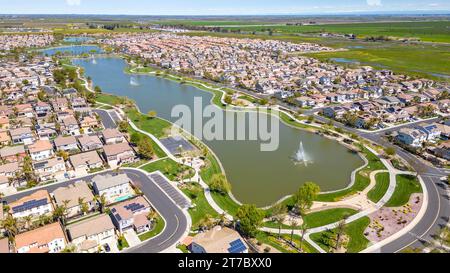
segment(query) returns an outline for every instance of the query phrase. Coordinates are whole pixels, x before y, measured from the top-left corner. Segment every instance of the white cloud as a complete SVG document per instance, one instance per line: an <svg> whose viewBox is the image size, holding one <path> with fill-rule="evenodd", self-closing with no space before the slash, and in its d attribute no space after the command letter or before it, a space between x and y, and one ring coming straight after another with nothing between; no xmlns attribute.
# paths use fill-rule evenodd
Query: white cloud
<svg viewBox="0 0 450 273"><path fill-rule="evenodd" d="M70 6L77 6L81 5L81 0L66 0L66 4Z"/></svg>
<svg viewBox="0 0 450 273"><path fill-rule="evenodd" d="M382 6L381 0L366 0L368 5L371 6Z"/></svg>

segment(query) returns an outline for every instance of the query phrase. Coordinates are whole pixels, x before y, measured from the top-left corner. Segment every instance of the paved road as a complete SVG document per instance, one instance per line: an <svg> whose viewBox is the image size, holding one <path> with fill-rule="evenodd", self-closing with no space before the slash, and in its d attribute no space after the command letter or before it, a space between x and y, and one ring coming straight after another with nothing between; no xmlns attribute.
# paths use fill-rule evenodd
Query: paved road
<svg viewBox="0 0 450 273"><path fill-rule="evenodd" d="M170 247L180 241L186 231L189 227L188 220L183 211L158 187L154 181L147 176L147 174L135 169L121 169L122 172L126 173L135 184L140 188L151 204L165 220L166 225L162 233L155 237L147 241L143 244L127 250L124 252L135 253L155 253L160 252ZM54 191L57 187L67 186L79 180L90 181L95 174L84 177L52 185L51 184L39 189L34 189L26 192L22 192L9 196L3 198L3 200L9 203L32 193L40 189L45 189L50 192ZM113 173L113 171L107 171L102 174Z"/></svg>
<svg viewBox="0 0 450 273"><path fill-rule="evenodd" d="M102 123L105 128L112 129L117 127L115 120L108 112L107 110L97 109L92 110L99 115L101 117Z"/></svg>
<svg viewBox="0 0 450 273"><path fill-rule="evenodd" d="M422 178L428 193L428 204L426 212L422 218L407 234L403 235L394 241L383 246L378 251L385 253L389 253L398 252L409 246L416 247L423 247L425 242L431 241L438 231L442 227L448 223L450 214L450 199L448 193L448 186L440 181L440 177L446 176L447 172L437 168L430 166L417 157L402 149L397 146L397 155L407 161L419 174ZM394 129L376 133L362 132L354 128L350 128L338 122L333 121L335 126L356 134L377 144L383 146L391 146L393 145L382 137L388 131L396 130ZM327 123L330 120L318 115L314 115L317 120ZM426 122L434 122L439 119L434 119ZM407 127L407 125L401 127Z"/></svg>

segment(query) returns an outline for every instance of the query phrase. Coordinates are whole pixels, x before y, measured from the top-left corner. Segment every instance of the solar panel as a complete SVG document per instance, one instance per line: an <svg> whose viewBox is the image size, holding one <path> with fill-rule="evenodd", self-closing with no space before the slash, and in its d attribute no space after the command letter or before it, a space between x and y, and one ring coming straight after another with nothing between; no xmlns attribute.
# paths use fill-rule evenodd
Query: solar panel
<svg viewBox="0 0 450 273"><path fill-rule="evenodd" d="M230 248L228 248L229 253L240 253L246 250L247 248L244 244L240 239L238 239L236 240L231 242L230 244Z"/></svg>
<svg viewBox="0 0 450 273"><path fill-rule="evenodd" d="M38 200L32 200L25 202L21 205L12 208L12 209L14 213L26 211L36 207L42 206L47 204L48 203L46 198Z"/></svg>
<svg viewBox="0 0 450 273"><path fill-rule="evenodd" d="M118 221L121 221L122 219L120 215L118 214L114 214L114 215Z"/></svg>

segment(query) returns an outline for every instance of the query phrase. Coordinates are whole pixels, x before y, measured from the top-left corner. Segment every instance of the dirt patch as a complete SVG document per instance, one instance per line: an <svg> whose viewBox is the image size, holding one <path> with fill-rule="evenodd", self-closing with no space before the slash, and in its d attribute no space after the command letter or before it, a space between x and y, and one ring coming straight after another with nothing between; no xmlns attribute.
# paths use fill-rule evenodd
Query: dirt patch
<svg viewBox="0 0 450 273"><path fill-rule="evenodd" d="M369 226L366 229L364 235L372 242L378 242L383 240L389 237L402 229L408 225L415 218L421 207L422 203L423 195L420 193L416 193L411 195L409 202L405 205L401 207L397 207L391 208L387 207L383 207L379 210L369 215L371 222Z"/></svg>

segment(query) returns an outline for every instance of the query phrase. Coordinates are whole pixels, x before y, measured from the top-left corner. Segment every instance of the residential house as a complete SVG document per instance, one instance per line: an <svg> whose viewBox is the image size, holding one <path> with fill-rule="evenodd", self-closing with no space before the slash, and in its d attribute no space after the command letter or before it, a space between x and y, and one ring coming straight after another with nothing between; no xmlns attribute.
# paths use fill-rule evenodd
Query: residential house
<svg viewBox="0 0 450 273"><path fill-rule="evenodd" d="M13 144L24 144L28 145L33 143L34 141L34 137L32 132L30 128L28 127L21 127L23 128L10 129L9 131L12 141Z"/></svg>
<svg viewBox="0 0 450 273"><path fill-rule="evenodd" d="M415 147L420 147L422 143L426 141L427 139L427 134L421 130L408 128L401 128L398 132L396 138L397 140L406 145L409 145Z"/></svg>
<svg viewBox="0 0 450 273"><path fill-rule="evenodd" d="M55 112L65 111L69 109L69 104L67 99L65 98L56 98L51 101L51 104Z"/></svg>
<svg viewBox="0 0 450 273"><path fill-rule="evenodd" d="M99 149L103 148L103 144L100 139L97 135L84 135L80 137L79 136L78 141L82 151L90 151Z"/></svg>
<svg viewBox="0 0 450 273"><path fill-rule="evenodd" d="M10 162L12 163L8 163L0 165L0 176L8 177L13 178L21 170L19 166L18 162Z"/></svg>
<svg viewBox="0 0 450 273"><path fill-rule="evenodd" d="M9 145L11 142L11 138L7 132L8 131L0 131L0 145L5 146Z"/></svg>
<svg viewBox="0 0 450 273"><path fill-rule="evenodd" d="M419 130L427 134L427 141L429 141L433 142L438 139L440 138L441 132L438 128L436 124L430 124L422 123L415 127Z"/></svg>
<svg viewBox="0 0 450 273"><path fill-rule="evenodd" d="M23 197L19 199L8 204L10 208L10 214L15 218L21 218L29 216L36 218L43 215L51 215L54 209L49 195L46 190L39 190L31 194Z"/></svg>
<svg viewBox="0 0 450 273"><path fill-rule="evenodd" d="M137 233L141 233L150 230L151 224L147 217L151 209L150 204L146 201L144 197L140 196L139 197L123 202L111 207L111 217L113 222L118 230L122 233L128 229L133 228Z"/></svg>
<svg viewBox="0 0 450 273"><path fill-rule="evenodd" d="M439 157L443 158L447 160L450 160L450 141L446 141L438 146L436 148L434 151L435 155Z"/></svg>
<svg viewBox="0 0 450 273"><path fill-rule="evenodd" d="M108 203L113 203L121 201L127 198L127 197L131 197L134 193L131 186L131 181L127 174L119 174L114 176L110 174L98 175L92 178L93 187L95 194L105 197Z"/></svg>
<svg viewBox="0 0 450 273"><path fill-rule="evenodd" d="M55 146L57 150L61 151L65 151L67 152L79 150L77 142L77 139L73 136L58 136L54 141Z"/></svg>
<svg viewBox="0 0 450 273"><path fill-rule="evenodd" d="M85 181L78 181L72 184L71 184L66 187L60 187L53 191L51 195L52 195L56 205L61 207L64 206L67 208L67 217L69 218L83 214L83 205L86 207L87 211L92 211L95 207L95 203L94 196L91 190Z"/></svg>
<svg viewBox="0 0 450 273"><path fill-rule="evenodd" d="M102 131L102 136L105 143L106 144L112 144L121 143L126 141L124 135L118 130L114 128L112 129L108 128Z"/></svg>
<svg viewBox="0 0 450 273"><path fill-rule="evenodd" d="M68 236L72 243L77 248L78 252L92 253L98 251L99 247L101 247L105 244L116 244L115 228L109 216L104 214L86 220L72 224L67 227Z"/></svg>
<svg viewBox="0 0 450 273"><path fill-rule="evenodd" d="M35 143L28 146L29 153L32 160L36 161L45 160L53 157L54 155L53 145L47 140L39 140L35 142Z"/></svg>
<svg viewBox="0 0 450 273"><path fill-rule="evenodd" d="M337 119L341 118L345 113L346 112L344 108L340 106L333 106L331 107L327 107L322 109L322 113L327 117Z"/></svg>
<svg viewBox="0 0 450 273"><path fill-rule="evenodd" d="M62 251L66 246L67 242L65 234L59 222L57 222L33 230L16 235L15 242L15 248L18 253L57 253Z"/></svg>
<svg viewBox="0 0 450 273"><path fill-rule="evenodd" d="M70 135L75 136L80 135L80 129L77 121L74 116L70 116L63 119L62 122L61 130L62 134Z"/></svg>
<svg viewBox="0 0 450 273"><path fill-rule="evenodd" d="M69 159L76 173L85 173L92 169L100 168L103 166L103 162L99 155L96 151L90 151L88 152L72 155Z"/></svg>
<svg viewBox="0 0 450 273"><path fill-rule="evenodd" d="M99 123L97 119L95 117L89 116L85 116L81 118L80 123L81 128L85 131L85 133L90 131L95 128L97 128L99 127Z"/></svg>
<svg viewBox="0 0 450 273"><path fill-rule="evenodd" d="M210 230L202 233L197 234L193 239L190 248L191 252L196 253L248 253L248 247L243 238L234 230L227 227L216 226Z"/></svg>
<svg viewBox="0 0 450 273"><path fill-rule="evenodd" d="M66 171L66 167L64 159L60 157L55 157L57 158L53 158L36 162L33 164L33 168L35 172L39 177L40 181L45 181L63 179L65 175Z"/></svg>
<svg viewBox="0 0 450 273"><path fill-rule="evenodd" d="M309 97L303 96L299 97L298 96L295 100L298 106L302 108L305 107L314 107L316 105L316 101L313 99Z"/></svg>
<svg viewBox="0 0 450 273"><path fill-rule="evenodd" d="M7 162L21 162L26 156L27 155L23 145L17 145L19 146L5 147L1 149L0 150L0 155L1 159Z"/></svg>
<svg viewBox="0 0 450 273"><path fill-rule="evenodd" d="M0 116L0 129L4 130L8 130L10 127L10 122L8 116Z"/></svg>
<svg viewBox="0 0 450 273"><path fill-rule="evenodd" d="M114 144L106 145L103 148L105 157L107 161L111 168L114 168L124 163L130 163L135 161L136 157L134 151L129 145L126 141L122 143L118 143Z"/></svg>

